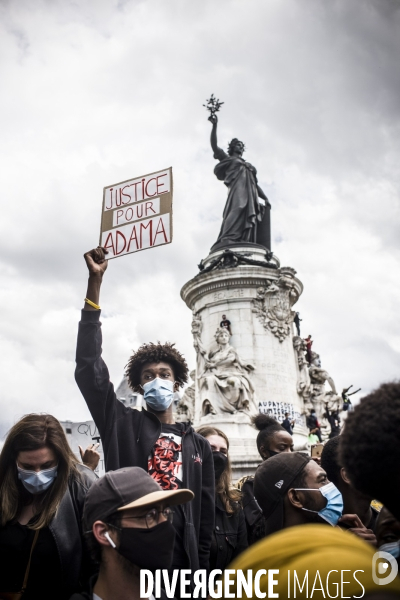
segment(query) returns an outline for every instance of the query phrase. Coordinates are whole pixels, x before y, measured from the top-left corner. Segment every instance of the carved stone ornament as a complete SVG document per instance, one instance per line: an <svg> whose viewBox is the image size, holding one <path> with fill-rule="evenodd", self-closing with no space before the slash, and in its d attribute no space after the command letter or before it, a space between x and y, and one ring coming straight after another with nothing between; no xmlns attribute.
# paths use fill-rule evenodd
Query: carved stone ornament
<svg viewBox="0 0 400 600"><path fill-rule="evenodd" d="M177 405L176 410L176 420L181 422L181 421L193 423L194 419L195 403L195 383L196 371L194 370L190 372L190 376L193 382L185 390L185 391Z"/></svg>
<svg viewBox="0 0 400 600"><path fill-rule="evenodd" d="M265 258L266 262L257 260L251 258L252 252L237 252L227 249L225 249L223 253L215 259L207 266L204 265L203 259L198 266L201 273L205 273L219 269L234 268L245 264L246 265L258 266L264 268L277 269L277 265L273 262L271 262L273 258L273 253L267 249L265 252Z"/></svg>
<svg viewBox="0 0 400 600"><path fill-rule="evenodd" d="M310 383L310 378L308 370L308 366L305 354L306 350L306 343L304 339L299 336L293 336L293 345L296 355L299 370L297 384L297 393L302 396L304 400L308 400L311 394Z"/></svg>
<svg viewBox="0 0 400 600"><path fill-rule="evenodd" d="M209 414L218 414L243 412L250 415L258 412L254 397L254 387L249 374L256 368L252 365L244 363L233 346L229 344L230 334L226 328L218 328L215 335L215 343L206 350L201 339L202 323L201 316L194 312L192 323L192 331L197 358L196 376L201 406L200 411L200 416L205 416Z"/></svg>
<svg viewBox="0 0 400 600"><path fill-rule="evenodd" d="M266 330L270 331L282 342L289 334L291 330L291 324L294 318L294 314L290 309L298 299L298 295L293 278L296 272L289 267L280 269L280 277L276 280L267 280L266 286L257 288L257 296L253 301L253 311Z"/></svg>
<svg viewBox="0 0 400 600"><path fill-rule="evenodd" d="M317 416L321 423L321 430L322 438L325 442L331 432L333 423L340 420L339 415L342 408L341 396L337 394L335 383L327 371L321 367L321 361L318 353L312 351L311 356L311 364L308 370L310 382L310 396L306 399L305 407L307 411L314 407ZM328 383L331 389L327 390L325 384Z"/></svg>

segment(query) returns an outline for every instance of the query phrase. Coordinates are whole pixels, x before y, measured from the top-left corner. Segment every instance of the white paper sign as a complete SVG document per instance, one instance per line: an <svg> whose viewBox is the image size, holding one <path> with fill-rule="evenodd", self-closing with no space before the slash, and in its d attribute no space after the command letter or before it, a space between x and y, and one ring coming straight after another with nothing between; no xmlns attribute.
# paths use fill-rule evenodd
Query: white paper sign
<svg viewBox="0 0 400 600"><path fill-rule="evenodd" d="M97 450L100 455L100 460L95 472L99 477L105 474L104 459L104 455L100 435L96 426L93 421L79 422L75 423L68 421L61 421L61 423L71 448L78 460L82 462L78 446L80 445L84 452L90 444L97 443L101 443Z"/></svg>
<svg viewBox="0 0 400 600"><path fill-rule="evenodd" d="M100 245L108 250L107 259L113 258L157 246L170 243L172 239L172 167L161 171L112 185L104 188L100 241Z"/></svg>

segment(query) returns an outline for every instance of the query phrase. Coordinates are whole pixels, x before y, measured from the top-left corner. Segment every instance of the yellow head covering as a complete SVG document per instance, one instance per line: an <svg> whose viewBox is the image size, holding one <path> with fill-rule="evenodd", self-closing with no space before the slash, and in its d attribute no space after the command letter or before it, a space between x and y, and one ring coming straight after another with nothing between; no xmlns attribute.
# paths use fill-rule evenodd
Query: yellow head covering
<svg viewBox="0 0 400 600"><path fill-rule="evenodd" d="M339 598L344 597L360 597L364 595L362 585L366 593L374 590L381 592L400 592L400 579L396 578L392 583L381 585L374 583L372 576L372 561L375 549L351 533L326 525L311 524L288 528L272 535L252 546L238 557L228 568L243 571L244 577L251 568L253 580L258 570L278 569L279 573L272 576L279 583L273 587L273 592L278 593L280 598L311 598L315 600L329 597L327 590L327 575L330 596ZM293 590L294 570L301 587L308 571L308 595L306 584L301 593L296 582L296 597ZM268 575L260 577L260 590L268 595ZM236 593L236 583L237 573L230 575L230 580L235 582L229 590ZM253 586L253 593L249 597L243 589L243 598L257 598ZM341 589L341 571L343 571L343 583L343 593ZM290 588L288 588L288 578L290 574ZM315 581L314 592L311 593Z"/></svg>

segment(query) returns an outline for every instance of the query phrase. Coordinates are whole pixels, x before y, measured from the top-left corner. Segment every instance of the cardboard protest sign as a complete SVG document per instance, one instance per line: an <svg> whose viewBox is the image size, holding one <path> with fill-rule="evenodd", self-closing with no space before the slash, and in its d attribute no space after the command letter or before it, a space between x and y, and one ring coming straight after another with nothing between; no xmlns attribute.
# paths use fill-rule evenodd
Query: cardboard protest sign
<svg viewBox="0 0 400 600"><path fill-rule="evenodd" d="M80 445L83 449L84 452L90 444L96 443L100 443L100 445L97 449L100 455L100 460L98 466L95 471L98 476L105 475L104 456L100 435L94 421L79 422L61 421L61 423L71 448L80 463L81 461L80 453L78 446Z"/></svg>
<svg viewBox="0 0 400 600"><path fill-rule="evenodd" d="M104 188L100 241L100 245L108 250L107 259L170 243L172 239L172 167L163 170L119 183Z"/></svg>

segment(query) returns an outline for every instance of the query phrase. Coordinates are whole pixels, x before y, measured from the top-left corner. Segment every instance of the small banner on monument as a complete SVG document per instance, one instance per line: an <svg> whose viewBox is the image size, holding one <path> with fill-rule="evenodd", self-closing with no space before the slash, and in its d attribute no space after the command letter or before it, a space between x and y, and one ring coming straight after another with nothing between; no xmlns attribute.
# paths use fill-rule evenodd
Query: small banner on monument
<svg viewBox="0 0 400 600"><path fill-rule="evenodd" d="M163 170L105 187L103 194L103 206L101 224L100 245L108 250L107 259L110 259L153 247L170 243L172 239L172 167Z"/></svg>

